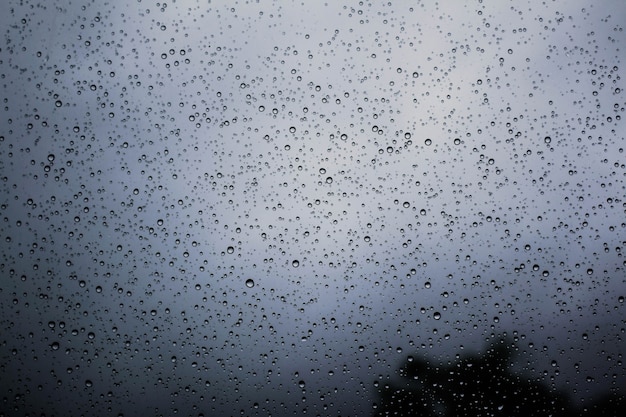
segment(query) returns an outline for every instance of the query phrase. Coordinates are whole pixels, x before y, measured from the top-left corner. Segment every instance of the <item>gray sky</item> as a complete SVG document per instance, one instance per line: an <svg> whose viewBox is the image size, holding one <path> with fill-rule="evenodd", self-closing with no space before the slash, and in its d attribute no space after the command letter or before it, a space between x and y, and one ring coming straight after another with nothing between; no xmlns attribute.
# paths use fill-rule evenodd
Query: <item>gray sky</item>
<svg viewBox="0 0 626 417"><path fill-rule="evenodd" d="M479 351L491 333L517 334L522 352L519 368L573 393L576 399L625 381L621 358L624 308L623 213L624 178L621 80L624 7L617 1L600 6L586 2L431 2L411 8L408 1L367 5L277 3L215 4L181 1L158 6L143 1L126 5L17 5L1 17L4 39L0 55L5 101L2 156L5 249L2 260L3 355L19 344L18 358L4 369L46 374L43 391L55 396L76 384L92 402L110 390L114 403L136 402L136 410L185 410L195 404L229 413L259 403L258 415L278 415L307 407L311 413L357 415L370 412L374 380L392 378L405 355L417 352L444 361L458 353ZM23 391L28 383L14 375L12 382ZM54 340L62 345L58 352L48 348Z"/></svg>

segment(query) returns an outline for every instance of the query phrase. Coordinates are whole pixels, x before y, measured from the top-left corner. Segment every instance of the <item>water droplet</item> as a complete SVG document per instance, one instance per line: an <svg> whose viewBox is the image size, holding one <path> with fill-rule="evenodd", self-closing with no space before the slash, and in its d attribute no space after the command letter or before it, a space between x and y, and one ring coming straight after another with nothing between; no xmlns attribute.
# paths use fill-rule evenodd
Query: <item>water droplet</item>
<svg viewBox="0 0 626 417"><path fill-rule="evenodd" d="M246 287L251 288L253 288L255 284L253 280L251 279L247 279L245 283Z"/></svg>
<svg viewBox="0 0 626 417"><path fill-rule="evenodd" d="M299 267L299 261L297 260L293 260L292 265L295 268Z"/></svg>
<svg viewBox="0 0 626 417"><path fill-rule="evenodd" d="M441 318L441 314L439 312L435 312L433 315L433 317L435 320L439 320Z"/></svg>
<svg viewBox="0 0 626 417"><path fill-rule="evenodd" d="M233 254L234 252L234 247L230 246L227 249L227 253L229 254Z"/></svg>
<svg viewBox="0 0 626 417"><path fill-rule="evenodd" d="M430 139L426 139L424 143L425 143L426 146L430 146L432 144L432 140Z"/></svg>

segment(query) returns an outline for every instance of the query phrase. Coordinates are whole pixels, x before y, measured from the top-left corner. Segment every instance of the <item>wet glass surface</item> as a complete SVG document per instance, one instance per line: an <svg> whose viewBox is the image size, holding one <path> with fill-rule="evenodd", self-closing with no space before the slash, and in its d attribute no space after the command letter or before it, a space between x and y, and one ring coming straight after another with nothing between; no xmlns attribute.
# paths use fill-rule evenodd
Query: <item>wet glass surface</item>
<svg viewBox="0 0 626 417"><path fill-rule="evenodd" d="M223 2L219 1L41 2L10 0L0 16L0 78L2 97L0 112L0 416L259 415L476 415L481 407L498 416L532 412L565 415L598 412L608 415L624 400L626 374L623 360L626 226L623 81L626 7L621 1L515 2Z"/></svg>

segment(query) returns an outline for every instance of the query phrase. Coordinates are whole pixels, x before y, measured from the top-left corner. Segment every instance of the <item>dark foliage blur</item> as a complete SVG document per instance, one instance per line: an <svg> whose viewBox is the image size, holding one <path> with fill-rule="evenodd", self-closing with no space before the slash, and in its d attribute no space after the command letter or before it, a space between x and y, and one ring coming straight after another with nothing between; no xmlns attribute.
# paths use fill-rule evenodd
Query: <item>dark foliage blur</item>
<svg viewBox="0 0 626 417"><path fill-rule="evenodd" d="M379 399L374 417L393 416L454 417L463 416L541 416L565 417L592 416L614 417L626 415L624 396L616 394L608 394L592 403L578 408L573 406L568 396L523 376L517 375L511 370L516 347L513 341L505 337L497 337L482 354L461 358L452 364L434 364L428 361L408 356L400 371L403 382L381 386L378 391Z"/></svg>

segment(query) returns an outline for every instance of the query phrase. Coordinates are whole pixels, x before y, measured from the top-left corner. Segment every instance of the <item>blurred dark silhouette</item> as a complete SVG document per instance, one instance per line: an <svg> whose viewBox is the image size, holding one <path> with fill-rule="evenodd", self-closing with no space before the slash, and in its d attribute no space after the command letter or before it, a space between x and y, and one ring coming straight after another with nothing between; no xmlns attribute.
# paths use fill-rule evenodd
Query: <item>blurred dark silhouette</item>
<svg viewBox="0 0 626 417"><path fill-rule="evenodd" d="M379 400L374 417L394 416L453 417L468 416L539 416L568 417L589 416L615 417L626 415L626 411L624 397L616 394L610 395L582 408L575 408L564 393L553 390L542 384L518 375L511 371L513 355L516 350L514 342L507 337L497 337L487 348L484 353L460 359L450 364L436 364L409 356L399 371L403 381L397 384L392 383L378 388Z"/></svg>

